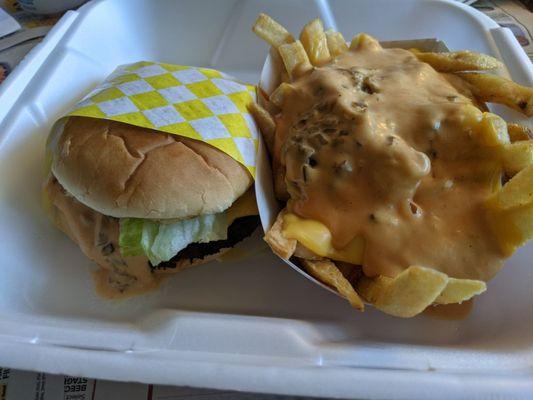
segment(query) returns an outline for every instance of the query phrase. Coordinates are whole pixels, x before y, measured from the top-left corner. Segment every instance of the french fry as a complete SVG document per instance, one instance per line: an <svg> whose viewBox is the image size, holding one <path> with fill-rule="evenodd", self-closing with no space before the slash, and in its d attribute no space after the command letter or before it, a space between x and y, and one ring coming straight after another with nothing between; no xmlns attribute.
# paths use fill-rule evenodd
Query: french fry
<svg viewBox="0 0 533 400"><path fill-rule="evenodd" d="M511 256L516 250L516 249L524 244L529 240L533 238L533 203L522 207L504 210L498 209L489 209L487 214L491 228L497 239L504 256Z"/></svg>
<svg viewBox="0 0 533 400"><path fill-rule="evenodd" d="M325 32L328 47L330 54L332 58L336 57L342 54L348 50L348 46L342 34L331 29L330 29Z"/></svg>
<svg viewBox="0 0 533 400"><path fill-rule="evenodd" d="M486 203L488 221L497 239L501 249L506 256L510 256L517 248L533 237L533 165L530 165L519 172L503 186L501 190L492 196Z"/></svg>
<svg viewBox="0 0 533 400"><path fill-rule="evenodd" d="M471 85L472 91L476 97L482 101L503 104L524 114L529 117L533 116L533 88L522 86L512 81L495 75L475 73L456 73L459 76Z"/></svg>
<svg viewBox="0 0 533 400"><path fill-rule="evenodd" d="M468 51L446 52L439 53L433 52L422 52L417 49L410 49L411 52L421 61L430 65L436 70L440 72L451 72L470 71L489 70L502 67L502 63L495 58L487 55Z"/></svg>
<svg viewBox="0 0 533 400"><path fill-rule="evenodd" d="M407 318L412 317L422 312L425 308L434 303L437 298L445 288L448 283L449 279L447 275L433 269L417 266L411 266L393 278L381 276L374 278L363 277L359 281L356 287L357 292L368 302L378 309L386 313L394 316Z"/></svg>
<svg viewBox="0 0 533 400"><path fill-rule="evenodd" d="M462 95L466 97L471 100L475 107L476 107L480 110L485 112L489 111L485 103L478 100L473 94L469 84L464 81L463 79L456 75L451 73L441 73L442 76Z"/></svg>
<svg viewBox="0 0 533 400"><path fill-rule="evenodd" d="M283 69L280 75L280 79L282 83L289 83L291 80L289 75L285 69Z"/></svg>
<svg viewBox="0 0 533 400"><path fill-rule="evenodd" d="M344 262L339 261L335 261L334 263L343 275L350 283L354 287L359 279L361 278L363 274L362 270L362 266Z"/></svg>
<svg viewBox="0 0 533 400"><path fill-rule="evenodd" d="M477 280L466 279L448 278L448 283L444 289L434 302L438 304L444 304L461 303L470 299L475 296L480 294L487 290L485 282Z"/></svg>
<svg viewBox="0 0 533 400"><path fill-rule="evenodd" d="M503 154L503 163L505 172L509 175L513 175L533 164L533 140L528 140L524 141L519 141L505 146Z"/></svg>
<svg viewBox="0 0 533 400"><path fill-rule="evenodd" d="M487 208L497 211L508 210L527 207L533 205L533 165L530 165L519 172L503 186L501 190L487 200Z"/></svg>
<svg viewBox="0 0 533 400"><path fill-rule="evenodd" d="M304 72L312 68L309 58L301 42L298 39L296 42L281 45L278 49L282 58L283 62L288 73L290 78L292 79L299 74Z"/></svg>
<svg viewBox="0 0 533 400"><path fill-rule="evenodd" d="M277 48L273 47L270 47L269 52L270 59L271 63L272 72L273 76L281 76L282 73L286 74L285 66Z"/></svg>
<svg viewBox="0 0 533 400"><path fill-rule="evenodd" d="M513 142L533 139L533 133L530 128L527 127L519 124L513 123L508 123L508 131L510 138L511 142Z"/></svg>
<svg viewBox="0 0 533 400"><path fill-rule="evenodd" d="M269 16L265 14L260 13L251 30L258 36L274 47L277 48L283 44L290 43L294 41L293 36L281 25L274 20Z"/></svg>
<svg viewBox="0 0 533 400"><path fill-rule="evenodd" d="M382 49L382 47L377 39L367 34L363 33L359 33L358 35L354 36L350 44L350 50L356 50L365 48L371 50L378 50Z"/></svg>
<svg viewBox="0 0 533 400"><path fill-rule="evenodd" d="M529 240L533 239L533 204L530 204L529 206L522 209L515 210L507 215L506 216L506 223L514 229L517 235L517 239L514 243L516 249L524 244Z"/></svg>
<svg viewBox="0 0 533 400"><path fill-rule="evenodd" d="M364 303L356 291L333 262L326 260L315 261L309 260L301 260L304 267L311 275L325 284L332 287L337 290L339 294L347 299L353 307L360 311L364 311Z"/></svg>
<svg viewBox="0 0 533 400"><path fill-rule="evenodd" d="M266 144L268 150L270 154L272 154L274 143L276 125L274 120L268 111L255 102L251 102L248 108L254 119L258 125Z"/></svg>
<svg viewBox="0 0 533 400"><path fill-rule="evenodd" d="M499 116L489 112L485 112L477 129L481 146L501 146L510 143L510 139L507 130L507 123Z"/></svg>
<svg viewBox="0 0 533 400"><path fill-rule="evenodd" d="M319 256L314 253L310 250L308 249L300 243L297 243L295 251L293 255L296 257L309 260L319 260L323 258Z"/></svg>
<svg viewBox="0 0 533 400"><path fill-rule="evenodd" d="M279 112L279 110L275 105L270 102L268 94L262 90L260 89L258 93L258 104L268 112L272 115L277 115L275 114Z"/></svg>
<svg viewBox="0 0 533 400"><path fill-rule="evenodd" d="M317 18L305 25L300 34L300 40L308 56L311 63L316 66L327 63L331 58L325 33L324 32L322 21Z"/></svg>
<svg viewBox="0 0 533 400"><path fill-rule="evenodd" d="M293 239L289 239L284 236L282 231L283 227L283 217L287 211L283 210L278 214L275 222L269 230L265 233L264 239L271 248L275 254L284 259L289 259L293 254L296 248L297 241Z"/></svg>
<svg viewBox="0 0 533 400"><path fill-rule="evenodd" d="M287 94L291 89L292 91L292 86L287 83L283 82L270 94L269 99L273 104L279 108L281 108L282 107Z"/></svg>
<svg viewBox="0 0 533 400"><path fill-rule="evenodd" d="M288 192L287 185L285 180L286 170L285 166L280 164L280 163L274 155L273 159L273 163L272 168L273 166L274 189L275 195L277 199L284 202L288 201L290 197Z"/></svg>

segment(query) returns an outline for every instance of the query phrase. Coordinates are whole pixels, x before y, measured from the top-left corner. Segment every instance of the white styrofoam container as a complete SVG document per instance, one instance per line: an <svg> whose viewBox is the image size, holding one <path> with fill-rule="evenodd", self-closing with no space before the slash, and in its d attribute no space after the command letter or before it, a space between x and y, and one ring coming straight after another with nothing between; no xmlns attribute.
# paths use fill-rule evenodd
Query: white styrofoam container
<svg viewBox="0 0 533 400"><path fill-rule="evenodd" d="M258 12L267 12L296 33L309 20L319 15L328 26L336 27L348 38L362 30L385 40L437 37L451 49L472 49L502 58L512 79L525 85L533 85L533 67L510 32L471 8L450 1L380 0L270 0L180 1L106 0L92 2L75 12L68 12L0 88L0 366L111 379L305 395L380 399L533 398L533 290L533 245L520 249L479 299L466 321L443 321L422 316L407 320L393 318L369 308L364 314L354 312L346 302L305 279L266 250L239 262L210 264L182 272L156 293L124 302L106 302L95 297L89 272L93 267L76 246L52 226L40 209L40 188L45 140L51 123L120 64L148 60L215 67L249 82L257 82L268 48L249 31ZM505 118L519 119L519 115L505 111Z"/></svg>

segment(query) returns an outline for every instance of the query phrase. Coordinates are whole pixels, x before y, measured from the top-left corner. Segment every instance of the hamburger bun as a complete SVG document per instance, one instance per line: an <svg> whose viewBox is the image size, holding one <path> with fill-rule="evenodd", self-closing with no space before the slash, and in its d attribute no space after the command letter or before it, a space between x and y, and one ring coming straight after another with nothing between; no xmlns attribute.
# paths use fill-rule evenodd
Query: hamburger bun
<svg viewBox="0 0 533 400"><path fill-rule="evenodd" d="M64 188L80 202L105 215L120 218L183 219L205 214L212 214L224 211L245 192L252 182L252 178L246 168L229 156L208 144L188 138L113 121L81 117L69 117L53 151L52 172Z"/></svg>

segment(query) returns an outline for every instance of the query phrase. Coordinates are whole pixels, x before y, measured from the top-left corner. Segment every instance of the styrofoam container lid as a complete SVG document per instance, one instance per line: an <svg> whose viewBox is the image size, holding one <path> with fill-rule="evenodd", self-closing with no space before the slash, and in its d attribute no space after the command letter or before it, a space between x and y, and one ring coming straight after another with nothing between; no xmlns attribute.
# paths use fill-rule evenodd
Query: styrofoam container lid
<svg viewBox="0 0 533 400"><path fill-rule="evenodd" d="M407 320L393 318L371 309L362 314L354 312L344 300L304 279L265 248L259 233L244 245L256 248L255 255L238 261L209 264L180 273L156 293L123 302L108 302L95 297L90 276L93 265L82 252L49 222L40 207L40 188L45 140L53 122L119 65L144 60L213 67L252 83L257 82L268 47L249 31L258 13L266 12L295 32L316 16L348 37L362 30L382 40L410 39L434 37L444 41L451 50L468 49L494 55L505 62L508 75L521 84L533 85L532 66L511 33L474 9L450 1L380 0L315 0L191 1L99 0L67 13L0 87L0 265L0 366L110 379L303 395L370 398L528 398L533 392L533 316L528 305L533 304L533 248L531 244L518 251L477 301L473 313L465 320L445 321L422 316ZM509 120L521 120L519 115L499 107L493 110Z"/></svg>

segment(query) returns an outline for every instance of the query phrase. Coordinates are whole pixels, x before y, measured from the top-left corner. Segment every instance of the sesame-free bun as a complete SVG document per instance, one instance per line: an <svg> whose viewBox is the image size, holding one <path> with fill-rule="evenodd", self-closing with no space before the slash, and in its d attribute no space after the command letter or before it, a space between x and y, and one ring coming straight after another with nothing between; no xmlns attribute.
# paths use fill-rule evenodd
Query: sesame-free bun
<svg viewBox="0 0 533 400"><path fill-rule="evenodd" d="M115 217L127 217L161 219L180 219L221 212L226 209L245 192L252 182L249 172L239 163L221 151L205 143L179 136L107 120L82 117L69 117L54 149L52 172L64 188L80 202L103 214Z"/></svg>

